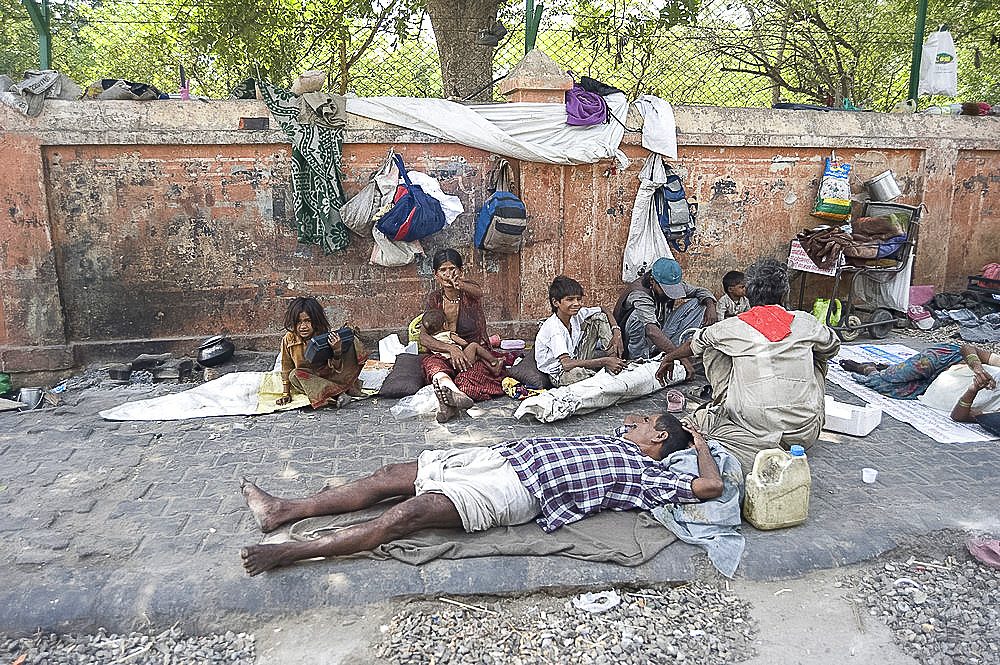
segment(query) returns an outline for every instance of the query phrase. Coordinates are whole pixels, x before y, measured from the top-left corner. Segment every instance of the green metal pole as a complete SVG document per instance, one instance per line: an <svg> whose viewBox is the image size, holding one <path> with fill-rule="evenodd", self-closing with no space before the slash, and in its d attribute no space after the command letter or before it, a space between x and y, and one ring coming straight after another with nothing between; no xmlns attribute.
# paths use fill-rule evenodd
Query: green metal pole
<svg viewBox="0 0 1000 665"><path fill-rule="evenodd" d="M21 0L30 17L38 38L39 66L42 70L51 68L51 39L49 19L49 7L48 0L42 0L40 7L36 0Z"/></svg>
<svg viewBox="0 0 1000 665"><path fill-rule="evenodd" d="M927 0L918 0L917 13L915 26L911 60L911 66L909 82L908 99L916 100L918 95L922 48L924 36L927 8Z"/></svg>

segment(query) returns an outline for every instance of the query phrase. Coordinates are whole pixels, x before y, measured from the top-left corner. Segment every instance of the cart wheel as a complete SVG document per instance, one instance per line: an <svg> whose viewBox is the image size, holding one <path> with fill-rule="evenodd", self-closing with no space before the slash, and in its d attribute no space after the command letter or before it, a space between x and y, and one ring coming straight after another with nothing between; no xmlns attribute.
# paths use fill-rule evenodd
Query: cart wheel
<svg viewBox="0 0 1000 665"><path fill-rule="evenodd" d="M862 324L859 317L855 315L849 315L840 323L845 328L836 330L838 337L845 342L854 342L860 335L861 329L858 327Z"/></svg>
<svg viewBox="0 0 1000 665"><path fill-rule="evenodd" d="M889 310L882 308L877 308L872 313L869 322L873 324L877 323L881 325L872 326L868 329L872 338L877 339L882 339L888 336L892 330L895 323L895 317Z"/></svg>

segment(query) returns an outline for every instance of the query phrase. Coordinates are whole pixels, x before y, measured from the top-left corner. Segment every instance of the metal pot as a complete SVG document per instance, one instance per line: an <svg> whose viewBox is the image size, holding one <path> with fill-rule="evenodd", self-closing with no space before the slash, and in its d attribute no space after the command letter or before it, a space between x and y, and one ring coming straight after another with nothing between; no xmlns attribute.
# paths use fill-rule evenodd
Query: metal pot
<svg viewBox="0 0 1000 665"><path fill-rule="evenodd" d="M901 196L901 191L897 183L891 170L887 170L865 182L864 185L870 196L872 201L891 201Z"/></svg>
<svg viewBox="0 0 1000 665"><path fill-rule="evenodd" d="M41 388L21 388L18 395L18 401L25 404L27 409L30 410L37 408L41 403L43 396L43 392Z"/></svg>
<svg viewBox="0 0 1000 665"><path fill-rule="evenodd" d="M204 367L213 367L226 362L233 357L235 346L233 342L221 335L217 335L207 339L199 346L199 350L197 358L198 364Z"/></svg>

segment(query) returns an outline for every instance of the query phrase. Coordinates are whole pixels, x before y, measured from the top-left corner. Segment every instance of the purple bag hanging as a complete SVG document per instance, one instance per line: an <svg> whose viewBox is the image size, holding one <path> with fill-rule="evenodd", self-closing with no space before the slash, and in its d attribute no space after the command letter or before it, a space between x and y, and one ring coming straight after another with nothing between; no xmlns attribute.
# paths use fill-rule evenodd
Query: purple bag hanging
<svg viewBox="0 0 1000 665"><path fill-rule="evenodd" d="M567 124L574 126L589 126L607 122L607 104L601 95L585 90L579 83L574 83L573 88L565 92L565 99L567 114Z"/></svg>

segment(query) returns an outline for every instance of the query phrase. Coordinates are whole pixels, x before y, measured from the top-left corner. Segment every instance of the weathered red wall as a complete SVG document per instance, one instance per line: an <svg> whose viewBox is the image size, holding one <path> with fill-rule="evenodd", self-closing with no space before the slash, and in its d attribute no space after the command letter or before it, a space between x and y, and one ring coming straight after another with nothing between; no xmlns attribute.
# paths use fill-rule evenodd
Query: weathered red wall
<svg viewBox="0 0 1000 665"><path fill-rule="evenodd" d="M530 335L534 322L548 315L547 285L557 273L579 278L593 301L613 302L621 285L621 258L643 158L638 135L627 135L623 148L634 163L621 172L609 162L569 167L535 163L515 164L531 220L521 255L483 254L471 246L476 213L483 201L489 154L353 116L342 165L348 194L356 193L394 145L410 168L429 172L464 202L467 211L451 227L423 241L427 256L401 269L369 265L372 239L354 237L347 251L329 256L296 240L289 177L289 147L281 131L239 132L238 117L267 114L258 101L199 104L176 102L51 103L36 121L0 106L0 198L0 371L58 370L95 357L125 357L138 350L190 351L202 337L224 331L263 349L276 343L281 314L288 296L313 293L373 334L403 326L418 310L431 285L429 258L438 247L456 247L466 256L468 272L486 285L488 319L504 331ZM1000 119L909 117L862 114L785 113L759 109L715 109L677 108L681 168L688 194L699 197L699 230L690 252L679 256L687 280L720 291L721 275L765 255L784 258L790 237L818 221L808 215L825 160L833 147L844 161L892 168L905 194L902 202L927 204L914 281L954 289L1000 252Z"/></svg>

